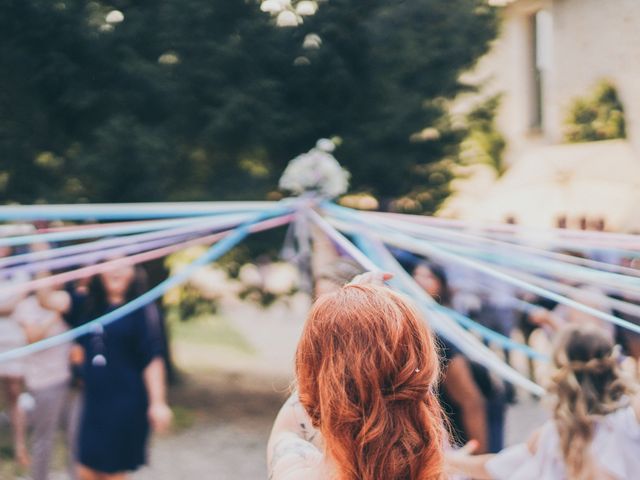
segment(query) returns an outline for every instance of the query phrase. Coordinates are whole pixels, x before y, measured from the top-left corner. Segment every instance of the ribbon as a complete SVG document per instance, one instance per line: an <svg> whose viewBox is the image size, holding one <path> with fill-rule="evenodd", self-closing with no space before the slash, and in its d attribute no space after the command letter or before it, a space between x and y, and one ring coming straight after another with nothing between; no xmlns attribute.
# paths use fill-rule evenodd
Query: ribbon
<svg viewBox="0 0 640 480"><path fill-rule="evenodd" d="M249 213L259 211L267 211L282 204L277 202L258 201L260 202L197 202L153 203L89 204L58 205L0 206L0 221L16 220L20 221L37 220L123 220L207 216L214 214L229 213Z"/></svg>
<svg viewBox="0 0 640 480"><path fill-rule="evenodd" d="M258 215L250 221L243 224L235 229L211 247L201 256L176 274L166 279L137 298L85 324L58 335L15 349L0 353L0 363L21 358L40 351L64 344L93 331L99 330L156 300L169 290L185 282L199 268L218 259L243 240L251 231L251 227L264 220L285 214L288 210L282 208L265 212Z"/></svg>
<svg viewBox="0 0 640 480"><path fill-rule="evenodd" d="M551 291L513 277L492 267L468 258L454 254L427 242L421 241L400 233L384 231L372 231L370 226L358 219L358 215L350 212L348 215L343 213L342 217L348 217L353 223L347 223L335 220L331 223L337 224L341 230L354 232L353 222L357 223L359 227L368 230L375 238L379 238L387 244L416 253L429 256L443 261L456 263L484 273L522 289L552 300L580 311L640 334L640 326L630 322L580 303Z"/></svg>

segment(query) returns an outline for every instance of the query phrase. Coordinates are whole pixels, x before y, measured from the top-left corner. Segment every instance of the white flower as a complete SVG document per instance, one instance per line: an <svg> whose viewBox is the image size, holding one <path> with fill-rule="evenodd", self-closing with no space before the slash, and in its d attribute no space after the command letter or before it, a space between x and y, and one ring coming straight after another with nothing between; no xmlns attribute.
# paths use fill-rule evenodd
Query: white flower
<svg viewBox="0 0 640 480"><path fill-rule="evenodd" d="M106 15L105 20L108 24L115 24L120 23L124 21L124 15L121 11L117 10L112 10Z"/></svg>
<svg viewBox="0 0 640 480"><path fill-rule="evenodd" d="M322 40L320 36L314 33L310 33L305 36L303 43L303 48L308 49L319 49L322 43ZM336 146L331 142L333 149ZM323 139L318 141L318 143L324 140ZM328 151L333 151L332 149ZM317 147L320 148L322 147Z"/></svg>
<svg viewBox="0 0 640 480"><path fill-rule="evenodd" d="M301 22L301 18L299 17L293 12L289 10L283 10L278 14L276 19L276 23L278 27L295 27Z"/></svg>
<svg viewBox="0 0 640 480"><path fill-rule="evenodd" d="M263 282L262 276L257 266L253 264L247 263L240 268L239 273L239 279L245 286L250 287L261 287Z"/></svg>
<svg viewBox="0 0 640 480"><path fill-rule="evenodd" d="M302 194L306 192L314 192L324 197L333 198L345 193L348 189L350 175L348 171L342 168L333 155L327 150L336 147L331 140L321 139L314 148L290 161L279 182L280 188L298 194Z"/></svg>
<svg viewBox="0 0 640 480"><path fill-rule="evenodd" d="M298 270L290 264L282 262L277 262L269 265L266 270L265 275L264 290L275 295L285 295L290 293L296 288L298 280Z"/></svg>
<svg viewBox="0 0 640 480"><path fill-rule="evenodd" d="M204 267L197 270L191 277L190 282L197 290L201 292L204 297L209 299L213 299L221 297L227 289L228 276L224 270L214 267Z"/></svg>
<svg viewBox="0 0 640 480"><path fill-rule="evenodd" d="M316 148L323 151L331 153L335 150L335 145L333 141L329 139L323 138L318 140L316 144ZM319 38L316 34L316 36L319 41ZM308 35L309 38L312 35Z"/></svg>
<svg viewBox="0 0 640 480"><path fill-rule="evenodd" d="M317 4L310 0L301 0L296 6L296 11L299 15L306 16L314 15L317 10Z"/></svg>
<svg viewBox="0 0 640 480"><path fill-rule="evenodd" d="M283 10L284 7L279 1L275 0L266 0L262 2L261 7L261 11L271 13L278 13Z"/></svg>

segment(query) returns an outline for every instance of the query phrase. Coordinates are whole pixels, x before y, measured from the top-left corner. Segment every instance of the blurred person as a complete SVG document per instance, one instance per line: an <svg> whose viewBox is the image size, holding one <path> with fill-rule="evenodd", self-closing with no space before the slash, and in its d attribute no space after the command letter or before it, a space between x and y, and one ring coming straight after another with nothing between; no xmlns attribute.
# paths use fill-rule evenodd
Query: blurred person
<svg viewBox="0 0 640 480"><path fill-rule="evenodd" d="M405 298L382 286L382 275L365 274L344 287L320 296L311 309L296 352L296 370L297 390L283 406L274 423L267 450L270 480L318 479L339 478L343 480L410 480L443 479L443 453L446 431L436 391L439 369L437 348L425 322Z"/></svg>
<svg viewBox="0 0 640 480"><path fill-rule="evenodd" d="M32 413L32 476L34 480L47 479L56 432L59 426L64 425L67 435L68 462L70 478L75 479L75 451L77 428L77 401L71 394L71 366L72 352L79 347L70 342L29 355L25 360L26 369L25 374L26 387L34 400L35 407ZM14 311L14 317L23 329L28 343L34 343L49 337L61 334L69 330L66 316L71 309L71 299L66 291L50 287L39 289L20 302ZM31 245L30 251L36 252L48 249L50 245L43 243ZM50 272L38 272L37 277L42 278L48 276Z"/></svg>
<svg viewBox="0 0 640 480"><path fill-rule="evenodd" d="M158 316L149 312L157 306L152 304L135 311L108 325L80 338L79 342L84 350L83 377L83 410L80 423L78 472L81 480L117 480L127 478L127 472L134 471L146 463L148 438L151 427L160 433L168 429L172 414L166 402L166 386L162 347L161 328L157 322ZM130 266L122 266L103 273L92 280L84 306L84 321L90 321L121 306L145 292L143 271Z"/></svg>
<svg viewBox="0 0 640 480"><path fill-rule="evenodd" d="M471 456L466 454L474 448L472 444L465 450L451 453L446 457L449 471L479 479L514 480L634 480L640 470L640 402L637 385L630 382L621 374L613 341L603 330L593 325L581 326L572 325L560 332L555 343L553 357L554 370L550 388L553 404L553 418L532 434L528 442L508 448L496 455Z"/></svg>
<svg viewBox="0 0 640 480"><path fill-rule="evenodd" d="M627 357L624 364L629 370L635 379L640 383L640 333L635 332L628 329L627 328L617 327L616 332L616 340L623 352ZM640 325L640 318L619 312L615 315L637 325Z"/></svg>
<svg viewBox="0 0 640 480"><path fill-rule="evenodd" d="M630 371L636 380L640 383L640 333L635 332L617 325L615 337L616 341L620 346L623 352L627 357L624 364ZM625 320L636 325L640 325L640 317L623 312L614 309L613 314L617 317ZM612 295L612 298L633 304L638 305L638 298L625 294ZM628 266L634 269L633 263L629 262Z"/></svg>
<svg viewBox="0 0 640 480"><path fill-rule="evenodd" d="M73 465L77 465L79 456L79 430L82 410L83 394L83 380L82 376L85 359L84 349L78 341L71 344L70 353L71 384L69 395L69 400L66 404L63 414L67 432L69 456ZM82 325L85 311L85 303L88 296L91 277L85 277L65 285L65 290L70 297L71 303L69 310L64 315L65 322L71 329ZM77 468L74 468L71 476L73 480L78 478Z"/></svg>
<svg viewBox="0 0 640 480"><path fill-rule="evenodd" d="M568 225L568 219L566 215L561 215L556 218L556 228L561 229L567 229Z"/></svg>
<svg viewBox="0 0 640 480"><path fill-rule="evenodd" d="M592 324L606 332L613 338L615 334L615 326L611 323L589 314L565 305L558 305L553 311L552 321L561 323L555 326L555 330L559 330L564 324L570 324L581 325ZM580 285L576 287L580 290L570 296L571 299L591 308L610 314L613 313L610 305L609 298L598 288L587 285Z"/></svg>
<svg viewBox="0 0 640 480"><path fill-rule="evenodd" d="M552 336L564 327L571 324L580 325L593 325L601 329L605 332L613 339L615 335L615 326L611 323L572 307L554 302L549 301L544 303L548 306L540 310L534 311L530 314L530 320L539 326L545 328L550 336ZM611 314L612 310L610 306L609 298L599 289L595 287L587 285L577 285L578 291L567 297L584 305L603 312Z"/></svg>
<svg viewBox="0 0 640 480"><path fill-rule="evenodd" d="M515 295L515 289L504 287L504 282L490 282L489 284L483 282L485 287L484 291L481 295L481 307L476 316L477 321L488 328L505 336L510 338L516 323L516 313L512 305L512 300ZM507 349L503 349L503 354L506 362L510 365L510 351ZM485 341L486 345L489 342Z"/></svg>
<svg viewBox="0 0 640 480"><path fill-rule="evenodd" d="M504 394L491 378L489 372L479 364L470 361L450 342L438 336L445 362L442 381L439 387L443 407L451 422L456 442L463 444L472 439L478 442L477 450L481 453L500 450L503 446L504 416L505 407ZM450 307L451 295L446 274L443 269L438 266L421 261L413 265L411 272L414 279L433 299L443 306Z"/></svg>
<svg viewBox="0 0 640 480"><path fill-rule="evenodd" d="M548 339L547 334L542 331L550 313L558 304L557 302L525 292L521 299L525 302L530 304L530 307L522 310L518 318L517 326L523 337L524 343L528 346L533 348L533 344L542 336L546 344ZM535 381L536 377L536 366L538 362L530 356L527 357L528 371L528 375L531 380Z"/></svg>
<svg viewBox="0 0 640 480"><path fill-rule="evenodd" d="M30 461L26 440L26 414L20 406L18 399L23 392L24 378L24 362L21 358L7 362L0 363L0 380L4 394L9 417L11 422L14 452L17 463L23 467L28 467ZM26 344L26 339L23 330L13 317L14 308L24 299L24 294L8 290L13 286L29 279L25 276L15 275L8 278L3 278L0 283L0 353L18 348ZM9 256L12 252L9 247L0 247L0 258Z"/></svg>
<svg viewBox="0 0 640 480"><path fill-rule="evenodd" d="M56 433L62 419L66 404L69 400L69 390L71 377L70 368L70 356L71 344L66 343L33 354L26 358L25 384L36 403L32 413L32 446L31 450L32 462L31 470L33 480L47 480ZM69 309L70 300L64 291L39 290L35 295L30 295L19 303L14 312L14 317L24 330L28 343L33 343L55 335L61 334L69 330L61 314ZM74 465L70 463L70 471L73 472ZM74 441L71 436L69 445Z"/></svg>

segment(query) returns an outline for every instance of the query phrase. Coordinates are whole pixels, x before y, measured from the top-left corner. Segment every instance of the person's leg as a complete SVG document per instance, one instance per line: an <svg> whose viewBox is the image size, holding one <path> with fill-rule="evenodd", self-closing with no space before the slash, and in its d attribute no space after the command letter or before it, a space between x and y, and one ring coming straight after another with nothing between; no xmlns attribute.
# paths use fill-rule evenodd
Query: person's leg
<svg viewBox="0 0 640 480"><path fill-rule="evenodd" d="M29 458L26 440L26 413L18 406L18 399L23 389L23 382L22 378L14 377L9 377L4 379L5 392L12 426L15 456L16 461L23 467L28 467L29 463Z"/></svg>
<svg viewBox="0 0 640 480"><path fill-rule="evenodd" d="M99 472L89 468L83 465L78 464L77 467L78 478L81 480L127 480L128 476L126 473L122 473L110 474Z"/></svg>
<svg viewBox="0 0 640 480"><path fill-rule="evenodd" d="M52 451L54 446L55 436L58 427L60 423L61 415L66 398L67 386L66 382L48 388L32 391L35 402L35 406L33 422L32 465L32 472L33 480L46 480L48 476Z"/></svg>
<svg viewBox="0 0 640 480"><path fill-rule="evenodd" d="M78 463L79 455L78 441L79 439L79 430L82 408L82 393L73 388L68 391L68 400L65 407L64 417L65 419L64 424L66 432L66 436L68 456L68 462L69 478L72 480L79 480L76 465Z"/></svg>
<svg viewBox="0 0 640 480"><path fill-rule="evenodd" d="M493 399L487 403L488 409L489 437L489 453L499 453L504 447L504 432L505 410L505 402L501 394L497 398Z"/></svg>
<svg viewBox="0 0 640 480"><path fill-rule="evenodd" d="M81 480L103 480L103 474L80 464L76 465L77 477Z"/></svg>

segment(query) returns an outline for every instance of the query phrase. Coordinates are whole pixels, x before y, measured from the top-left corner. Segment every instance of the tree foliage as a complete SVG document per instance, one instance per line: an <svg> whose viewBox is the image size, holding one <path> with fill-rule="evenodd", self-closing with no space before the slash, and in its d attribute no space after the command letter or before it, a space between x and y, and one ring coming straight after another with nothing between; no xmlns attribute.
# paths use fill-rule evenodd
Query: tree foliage
<svg viewBox="0 0 640 480"><path fill-rule="evenodd" d="M477 104L466 117L467 129L467 136L461 144L461 158L464 164L484 164L488 166L499 176L505 172L506 168L503 155L506 144L506 140L497 127L495 120L496 113L500 103L501 95L493 95Z"/></svg>
<svg viewBox="0 0 640 480"><path fill-rule="evenodd" d="M337 137L342 141L335 155L352 173L354 191L367 191L384 199L423 194L418 210L431 212L446 194L449 175L440 162L444 158L455 158L464 133L451 127L446 112L447 101L464 88L458 81L459 74L485 52L496 31L496 12L482 0L328 0L298 28L277 28L256 0L112 0L108 2L77 0L6 0L0 3L0 200L6 202L98 202L264 198L276 188L278 178L288 160L312 146L318 137ZM303 48L305 37L314 33L322 39L319 48ZM106 15L115 8L123 12L123 22L106 23ZM420 136L426 127L438 135Z"/></svg>
<svg viewBox="0 0 640 480"><path fill-rule="evenodd" d="M586 97L576 99L572 105L566 121L565 132L566 141L573 143L625 138L626 134L624 110L615 87L608 82L604 81L596 86L591 94Z"/></svg>

